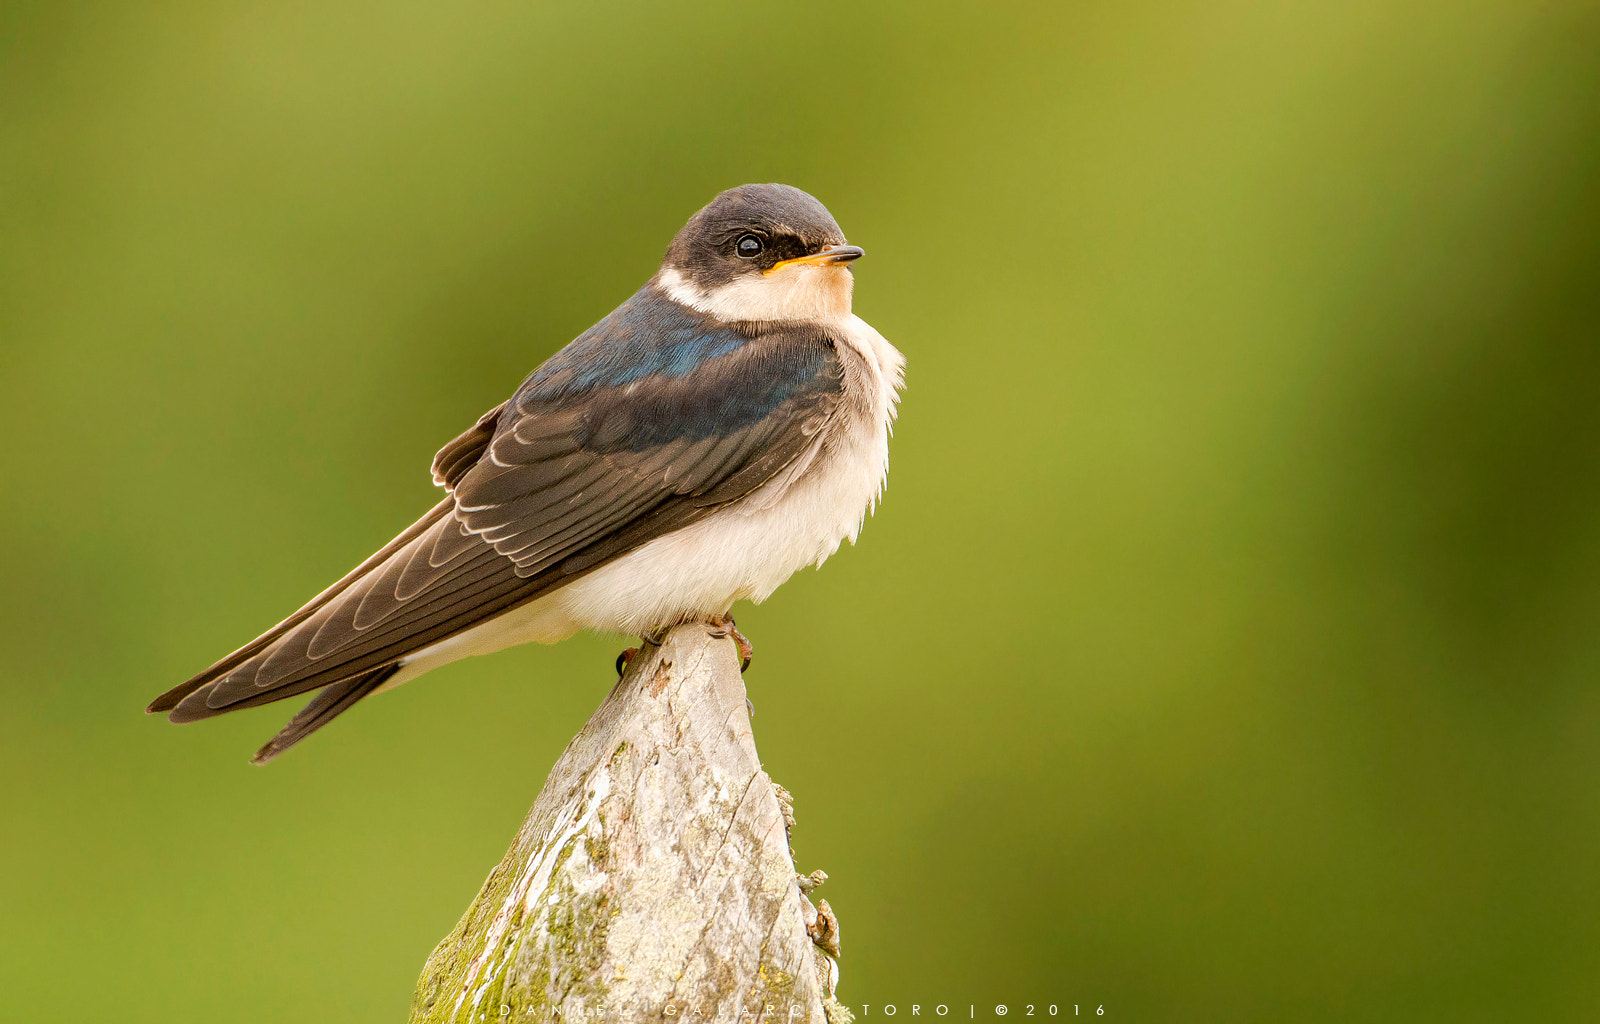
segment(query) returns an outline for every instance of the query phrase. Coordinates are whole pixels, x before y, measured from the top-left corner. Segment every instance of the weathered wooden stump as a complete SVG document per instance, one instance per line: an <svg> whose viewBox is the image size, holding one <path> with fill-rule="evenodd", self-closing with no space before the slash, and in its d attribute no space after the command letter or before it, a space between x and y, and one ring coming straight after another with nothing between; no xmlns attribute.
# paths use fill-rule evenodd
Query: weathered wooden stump
<svg viewBox="0 0 1600 1024"><path fill-rule="evenodd" d="M411 1022L710 1020L801 1021L838 1024L851 1016L832 996L837 979L838 926L825 901L814 907L805 894L826 876L797 877L788 840L793 819L786 795L760 767L733 643L693 623L671 630L659 647L647 645L556 764L513 843L457 926L430 956L415 992Z"/></svg>

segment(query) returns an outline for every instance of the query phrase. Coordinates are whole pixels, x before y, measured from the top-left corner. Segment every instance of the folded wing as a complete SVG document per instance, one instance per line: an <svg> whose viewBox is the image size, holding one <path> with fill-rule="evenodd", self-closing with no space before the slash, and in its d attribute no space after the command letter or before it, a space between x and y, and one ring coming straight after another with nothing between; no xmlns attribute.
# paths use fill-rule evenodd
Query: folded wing
<svg viewBox="0 0 1600 1024"><path fill-rule="evenodd" d="M570 367L595 364L581 349L619 343L616 327L596 338L615 313L532 375L515 396L441 450L433 465L435 478L451 495L351 573L267 633L151 703L150 709L181 723L326 688L257 758L268 760L375 689L405 657L539 596L608 561L748 495L803 455L839 404L844 376L834 347L819 329L740 333L703 324L689 336L700 357L683 357L683 332L653 331L654 351L624 330L620 342L636 350L579 379Z"/></svg>

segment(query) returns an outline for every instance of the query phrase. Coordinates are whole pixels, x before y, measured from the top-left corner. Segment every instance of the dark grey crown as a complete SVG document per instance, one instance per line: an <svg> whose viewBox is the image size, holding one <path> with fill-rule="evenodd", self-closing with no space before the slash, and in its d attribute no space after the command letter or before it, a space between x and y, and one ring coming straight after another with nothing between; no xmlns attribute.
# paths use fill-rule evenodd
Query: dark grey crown
<svg viewBox="0 0 1600 1024"><path fill-rule="evenodd" d="M676 269L700 288L713 288L742 275L762 273L780 261L815 254L825 246L845 244L845 236L828 210L816 199L791 185L775 184L747 184L722 192L692 217L674 239L663 260L663 267ZM741 255L738 243L747 235L757 236L763 248L753 256Z"/></svg>

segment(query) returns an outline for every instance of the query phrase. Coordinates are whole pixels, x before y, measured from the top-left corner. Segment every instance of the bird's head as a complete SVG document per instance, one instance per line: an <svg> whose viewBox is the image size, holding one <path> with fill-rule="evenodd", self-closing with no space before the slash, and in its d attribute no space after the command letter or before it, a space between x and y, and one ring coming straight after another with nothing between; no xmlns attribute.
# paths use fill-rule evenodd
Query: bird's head
<svg viewBox="0 0 1600 1024"><path fill-rule="evenodd" d="M849 244L828 209L807 193L783 184L751 184L725 191L696 213L674 239L655 282L676 300L724 320L786 321L827 319L849 314L853 279L848 265L863 254L863 249Z"/></svg>

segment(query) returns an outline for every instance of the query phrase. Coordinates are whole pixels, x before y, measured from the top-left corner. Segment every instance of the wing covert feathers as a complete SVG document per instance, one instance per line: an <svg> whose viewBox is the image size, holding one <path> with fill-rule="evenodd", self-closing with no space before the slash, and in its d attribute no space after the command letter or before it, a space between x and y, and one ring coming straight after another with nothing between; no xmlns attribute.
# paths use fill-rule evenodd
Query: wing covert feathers
<svg viewBox="0 0 1600 1024"><path fill-rule="evenodd" d="M504 402L482 416L475 425L444 446L435 456L432 465L433 482L449 491L453 490L462 475L475 465L494 436L499 418L508 403Z"/></svg>

